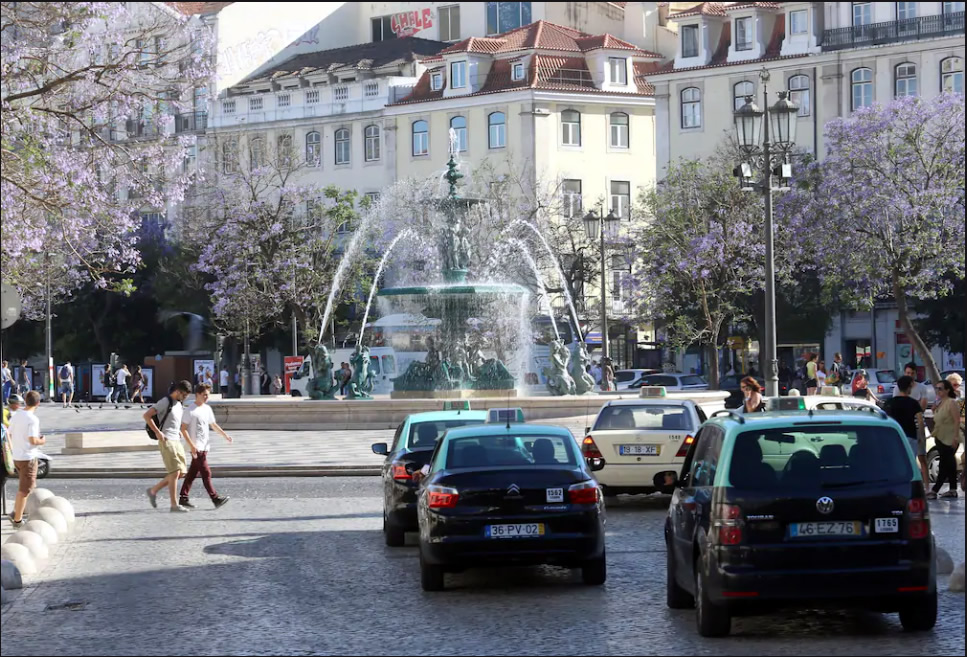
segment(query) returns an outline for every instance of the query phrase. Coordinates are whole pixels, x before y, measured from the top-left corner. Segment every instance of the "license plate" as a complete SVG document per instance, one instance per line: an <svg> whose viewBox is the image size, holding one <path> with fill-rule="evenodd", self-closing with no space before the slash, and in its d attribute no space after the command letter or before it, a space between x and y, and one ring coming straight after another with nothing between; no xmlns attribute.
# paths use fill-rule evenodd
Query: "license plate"
<svg viewBox="0 0 967 657"><path fill-rule="evenodd" d="M862 537L864 533L863 523L858 521L822 521L816 522L790 523L789 528L789 538L806 538L832 536L841 537Z"/></svg>
<svg viewBox="0 0 967 657"><path fill-rule="evenodd" d="M894 517L888 518L875 518L875 533L898 533L899 525L899 519Z"/></svg>
<svg viewBox="0 0 967 657"><path fill-rule="evenodd" d="M656 456L660 455L660 445L621 445L619 448L619 455L633 455Z"/></svg>
<svg viewBox="0 0 967 657"><path fill-rule="evenodd" d="M563 488L547 488L546 491L546 499L547 503L562 503L564 500L564 495Z"/></svg>
<svg viewBox="0 0 967 657"><path fill-rule="evenodd" d="M543 536L545 532L545 528L543 523L531 523L527 524L518 524L490 525L485 527L485 536L492 539L531 537L538 537Z"/></svg>

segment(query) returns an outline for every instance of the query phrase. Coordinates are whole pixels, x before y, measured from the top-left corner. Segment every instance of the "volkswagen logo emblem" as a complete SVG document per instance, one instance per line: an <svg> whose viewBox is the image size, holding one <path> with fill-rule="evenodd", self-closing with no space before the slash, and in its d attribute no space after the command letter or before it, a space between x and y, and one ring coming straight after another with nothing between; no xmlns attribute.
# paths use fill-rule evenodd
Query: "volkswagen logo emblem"
<svg viewBox="0 0 967 657"><path fill-rule="evenodd" d="M816 507L819 512L825 515L832 513L834 506L834 501L829 497L824 496L818 499L816 503Z"/></svg>
<svg viewBox="0 0 967 657"><path fill-rule="evenodd" d="M507 490L507 496L515 496L520 495L520 490L517 484L512 484Z"/></svg>

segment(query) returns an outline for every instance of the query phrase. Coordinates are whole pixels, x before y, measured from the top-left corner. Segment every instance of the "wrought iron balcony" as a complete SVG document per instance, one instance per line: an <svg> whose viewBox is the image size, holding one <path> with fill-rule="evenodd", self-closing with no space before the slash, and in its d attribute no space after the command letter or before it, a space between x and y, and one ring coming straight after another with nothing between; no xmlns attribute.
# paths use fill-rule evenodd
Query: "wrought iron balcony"
<svg viewBox="0 0 967 657"><path fill-rule="evenodd" d="M207 112L203 111L197 111L195 112L186 113L176 115L175 122L176 133L190 132L195 131L204 131L207 127Z"/></svg>
<svg viewBox="0 0 967 657"><path fill-rule="evenodd" d="M822 47L826 51L888 44L906 41L926 39L956 34L965 34L965 11L960 11L914 18L825 30Z"/></svg>

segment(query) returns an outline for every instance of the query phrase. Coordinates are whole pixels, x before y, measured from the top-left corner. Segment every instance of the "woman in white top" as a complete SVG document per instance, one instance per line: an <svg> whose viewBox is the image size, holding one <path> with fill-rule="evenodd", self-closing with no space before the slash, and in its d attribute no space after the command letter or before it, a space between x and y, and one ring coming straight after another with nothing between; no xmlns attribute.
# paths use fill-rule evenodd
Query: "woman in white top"
<svg viewBox="0 0 967 657"><path fill-rule="evenodd" d="M826 367L824 361L820 360L818 365L816 373L817 387L817 391L821 393L821 391L825 383L827 375L826 372Z"/></svg>

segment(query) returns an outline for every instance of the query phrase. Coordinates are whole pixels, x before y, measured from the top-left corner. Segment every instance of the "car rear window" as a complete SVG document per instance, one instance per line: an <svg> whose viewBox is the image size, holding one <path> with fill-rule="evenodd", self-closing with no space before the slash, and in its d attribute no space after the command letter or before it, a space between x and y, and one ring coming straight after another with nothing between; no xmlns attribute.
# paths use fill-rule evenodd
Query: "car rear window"
<svg viewBox="0 0 967 657"><path fill-rule="evenodd" d="M615 373L615 382L628 382L634 380L638 374L636 372L628 370L622 370Z"/></svg>
<svg viewBox="0 0 967 657"><path fill-rule="evenodd" d="M414 423L411 425L407 443L408 449L432 449L441 436L450 428L481 424L485 422L481 419L472 419L468 418Z"/></svg>
<svg viewBox="0 0 967 657"><path fill-rule="evenodd" d="M652 376L647 376L642 379L643 386L676 386L678 382L677 382L676 378L669 376L654 375Z"/></svg>
<svg viewBox="0 0 967 657"><path fill-rule="evenodd" d="M904 440L896 430L889 426L811 425L761 431L747 431L738 435L733 446L729 476L732 486L781 492L806 489L830 489L851 487L876 482L903 483L913 478L912 464Z"/></svg>
<svg viewBox="0 0 967 657"><path fill-rule="evenodd" d="M898 380L894 372L890 370L877 370L876 373L877 381L882 384L883 383L894 383Z"/></svg>
<svg viewBox="0 0 967 657"><path fill-rule="evenodd" d="M611 430L632 429L649 430L692 431L694 427L691 416L683 406L669 405L617 405L603 407L595 423L594 430Z"/></svg>
<svg viewBox="0 0 967 657"><path fill-rule="evenodd" d="M533 467L552 465L576 465L575 442L572 436L550 435L538 435L516 436L501 435L497 436L466 437L449 440L446 444L446 468L471 468L493 466L514 467L512 466Z"/></svg>
<svg viewBox="0 0 967 657"><path fill-rule="evenodd" d="M681 377L681 384L686 386L689 385L707 385L707 383L702 377L692 375L689 375Z"/></svg>

